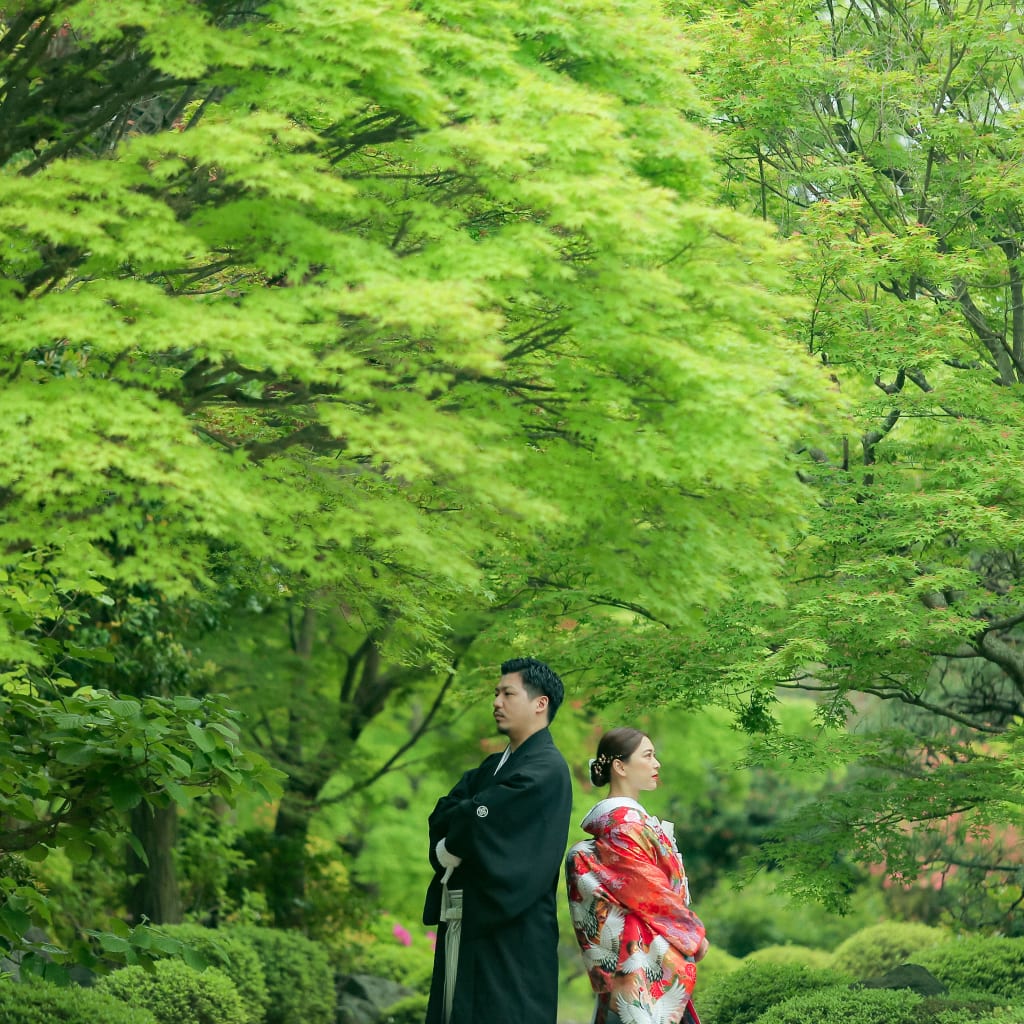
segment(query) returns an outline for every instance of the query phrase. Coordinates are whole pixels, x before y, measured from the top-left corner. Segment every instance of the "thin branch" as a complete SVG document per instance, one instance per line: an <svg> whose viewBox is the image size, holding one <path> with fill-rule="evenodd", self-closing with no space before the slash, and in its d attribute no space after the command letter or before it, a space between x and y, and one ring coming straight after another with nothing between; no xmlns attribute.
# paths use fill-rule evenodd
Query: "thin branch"
<svg viewBox="0 0 1024 1024"><path fill-rule="evenodd" d="M917 707L966 726L977 731L994 735L1002 735L1006 730L1001 727L982 724L934 703L925 700L900 688L889 691L872 687L857 687L857 691L886 700L896 699L910 706Z"/></svg>
<svg viewBox="0 0 1024 1024"><path fill-rule="evenodd" d="M453 662L452 668L426 715L411 735L376 771L366 778L352 784L340 794L319 801L320 807L342 802L357 792L369 787L391 770L400 757L415 745L424 734L443 704L444 699L456 676L459 661L457 657Z"/></svg>

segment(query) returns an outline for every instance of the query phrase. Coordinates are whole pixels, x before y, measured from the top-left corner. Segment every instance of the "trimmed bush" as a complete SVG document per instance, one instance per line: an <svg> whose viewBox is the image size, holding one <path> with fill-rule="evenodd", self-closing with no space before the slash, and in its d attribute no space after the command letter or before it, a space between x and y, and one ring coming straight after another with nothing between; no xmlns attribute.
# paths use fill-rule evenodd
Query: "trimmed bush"
<svg viewBox="0 0 1024 1024"><path fill-rule="evenodd" d="M418 993L401 1000L384 1011L382 1019L386 1024L422 1024L426 1016L428 1001L428 996Z"/></svg>
<svg viewBox="0 0 1024 1024"><path fill-rule="evenodd" d="M189 945L198 952L212 965L223 971L232 981L242 1001L249 1024L262 1024L269 1004L269 996L261 961L256 951L251 945L229 931L206 928L198 925L164 925L161 930Z"/></svg>
<svg viewBox="0 0 1024 1024"><path fill-rule="evenodd" d="M998 997L979 993L967 996L939 996L925 997L906 989L867 989L856 986L839 986L797 996L774 1007L759 1018L757 1024L868 1024L962 1024L986 1019L996 1011Z"/></svg>
<svg viewBox="0 0 1024 1024"><path fill-rule="evenodd" d="M751 1024L770 1008L798 996L836 985L848 984L850 979L832 970L815 970L795 965L745 963L738 970L717 978L695 1003L698 1013L705 1024Z"/></svg>
<svg viewBox="0 0 1024 1024"><path fill-rule="evenodd" d="M799 995L771 1008L759 1019L758 1024L921 1024L922 1018L920 1014L922 998L909 990L853 989L844 986L824 989Z"/></svg>
<svg viewBox="0 0 1024 1024"><path fill-rule="evenodd" d="M248 1024L246 1012L235 987L226 974L215 968L198 971L178 960L167 959L156 962L152 972L136 966L122 968L101 979L95 988L133 1006L147 1008L159 1024Z"/></svg>
<svg viewBox="0 0 1024 1024"><path fill-rule="evenodd" d="M742 961L722 948L715 945L711 945L705 957L697 966L697 980L694 994L699 1006L704 992L716 983L718 979L740 968Z"/></svg>
<svg viewBox="0 0 1024 1024"><path fill-rule="evenodd" d="M129 1006L109 995L74 985L64 987L37 980L18 983L11 980L0 980L0 1024L156 1024L155 1018L147 1010Z"/></svg>
<svg viewBox="0 0 1024 1024"><path fill-rule="evenodd" d="M966 1021L975 1022L989 1017L997 1012L1001 1012L1006 1000L988 993L974 993L959 992L935 997L925 997L922 1006L922 1014L928 1015L921 1019L936 1024L962 1024Z"/></svg>
<svg viewBox="0 0 1024 1024"><path fill-rule="evenodd" d="M1024 1024L1024 1004L1017 1004L997 1009L990 1013L970 1018L972 1024ZM963 1024L965 1018L951 1016L937 1018L937 1024Z"/></svg>
<svg viewBox="0 0 1024 1024"><path fill-rule="evenodd" d="M336 962L344 974L365 974L389 979L424 993L429 993L434 957L433 952L427 943L423 941L414 946L406 947L392 940L371 938L366 944L343 959Z"/></svg>
<svg viewBox="0 0 1024 1024"><path fill-rule="evenodd" d="M709 924L709 942L743 959L755 950L771 945L800 944L831 951L856 931L886 919L886 910L881 890L867 888L857 891L849 915L839 916L818 903L799 901L775 889L776 881L772 873L761 873L741 887L725 882L701 894L696 910L700 918Z"/></svg>
<svg viewBox="0 0 1024 1024"><path fill-rule="evenodd" d="M1010 999L1019 999L1024 993L1024 938L986 938L981 937L950 941L916 955L913 961L931 972L950 989L967 989L988 992Z"/></svg>
<svg viewBox="0 0 1024 1024"><path fill-rule="evenodd" d="M801 965L816 969L828 969L832 963L832 954L824 950L798 945L775 945L764 947L748 954L744 959L743 963L765 963L779 965Z"/></svg>
<svg viewBox="0 0 1024 1024"><path fill-rule="evenodd" d="M269 1000L265 1017L266 1024L335 1024L335 993L334 976L324 947L296 932L253 926L239 926L224 931L248 943L260 958L268 991Z"/></svg>
<svg viewBox="0 0 1024 1024"><path fill-rule="evenodd" d="M857 980L865 980L883 975L892 969L912 959L914 963L921 963L918 952L948 941L948 933L940 929L918 923L898 922L887 922L863 929L853 934L839 945L834 952L831 966L850 975Z"/></svg>

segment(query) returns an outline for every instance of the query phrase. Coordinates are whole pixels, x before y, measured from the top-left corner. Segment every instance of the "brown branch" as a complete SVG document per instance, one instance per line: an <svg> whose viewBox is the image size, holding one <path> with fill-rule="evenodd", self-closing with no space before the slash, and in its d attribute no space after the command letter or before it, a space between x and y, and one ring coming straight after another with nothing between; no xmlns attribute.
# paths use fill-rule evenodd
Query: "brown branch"
<svg viewBox="0 0 1024 1024"><path fill-rule="evenodd" d="M979 869L985 871L990 871L1014 873L1024 870L1024 863L1014 864L989 864L982 862L963 860L945 855L940 858L933 858L932 863L942 863L970 869Z"/></svg>
<svg viewBox="0 0 1024 1024"><path fill-rule="evenodd" d="M1014 683L1019 692L1024 693L1024 657L1008 644L994 636L990 632L986 631L980 634L974 644L980 656L986 660L1002 668Z"/></svg>
<svg viewBox="0 0 1024 1024"><path fill-rule="evenodd" d="M355 652L347 658L346 669L341 681L339 692L340 704L345 707L351 700L359 667L375 642L376 636L371 633L366 636Z"/></svg>
<svg viewBox="0 0 1024 1024"><path fill-rule="evenodd" d="M955 283L956 291L955 297L970 327L988 351L999 374L999 383L1005 386L1011 386L1015 381L1010 353L1003 335L992 328L982 311L977 307L970 295L966 282L958 279Z"/></svg>
<svg viewBox="0 0 1024 1024"><path fill-rule="evenodd" d="M320 807L342 802L355 793L367 788L391 770L400 757L415 745L423 735L441 707L444 699L457 673L459 658L453 660L452 668L440 690L423 720L408 739L376 770L368 777L352 784L342 793L320 801Z"/></svg>
<svg viewBox="0 0 1024 1024"><path fill-rule="evenodd" d="M863 435L861 442L864 454L863 460L865 465L873 465L875 461L875 447L893 429L900 417L902 411L897 408L890 411L880 427Z"/></svg>
<svg viewBox="0 0 1024 1024"><path fill-rule="evenodd" d="M307 445L311 447L329 447L333 449L343 449L347 442L343 439L335 439L323 424L313 423L274 440L266 442L251 441L243 445L253 460L258 462L268 457L298 445Z"/></svg>
<svg viewBox="0 0 1024 1024"><path fill-rule="evenodd" d="M980 732L996 735L1002 735L1006 730L1001 727L982 724L941 706L925 700L898 687L891 690L887 690L871 687L856 687L857 691L886 700L896 699L905 704L923 709L944 718L954 721Z"/></svg>
<svg viewBox="0 0 1024 1024"><path fill-rule="evenodd" d="M126 94L121 87L115 84L105 105L99 107L90 119L76 131L48 148L17 173L24 177L31 176L52 162L66 155L91 134L111 120L124 105L152 93L180 84L176 79L170 78L161 79L159 72L153 70L136 88L131 94Z"/></svg>
<svg viewBox="0 0 1024 1024"><path fill-rule="evenodd" d="M882 381L880 375L876 375L874 382L884 393L891 396L902 391L906 377L906 371L902 368L898 370L894 383L888 384Z"/></svg>

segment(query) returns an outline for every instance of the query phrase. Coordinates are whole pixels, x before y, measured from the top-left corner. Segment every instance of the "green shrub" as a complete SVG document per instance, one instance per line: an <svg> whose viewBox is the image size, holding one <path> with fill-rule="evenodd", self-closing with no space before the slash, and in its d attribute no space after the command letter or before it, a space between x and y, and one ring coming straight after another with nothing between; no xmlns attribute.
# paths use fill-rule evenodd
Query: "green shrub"
<svg viewBox="0 0 1024 1024"><path fill-rule="evenodd" d="M210 929L197 925L162 926L161 930L189 945L202 955L210 964L223 971L232 981L242 1001L249 1024L262 1024L269 1004L269 996L261 961L255 949L248 943L228 931Z"/></svg>
<svg viewBox="0 0 1024 1024"><path fill-rule="evenodd" d="M718 946L712 945L704 959L697 966L697 981L694 991L695 997L701 997L705 991L716 983L718 979L740 968L742 961Z"/></svg>
<svg viewBox="0 0 1024 1024"><path fill-rule="evenodd" d="M988 993L968 992L957 992L950 994L924 998L921 1009L922 1019L935 1024L962 1024L966 1021L974 1022L988 1017L995 1013L1007 1000Z"/></svg>
<svg viewBox="0 0 1024 1024"><path fill-rule="evenodd" d="M401 1000L385 1010L382 1019L385 1024L422 1024L426 1016L428 995L418 993Z"/></svg>
<svg viewBox="0 0 1024 1024"><path fill-rule="evenodd" d="M929 970L950 989L969 989L987 992L1011 999L1018 999L1024 991L1024 938L979 938L949 941L915 956L915 962Z"/></svg>
<svg viewBox="0 0 1024 1024"><path fill-rule="evenodd" d="M920 951L948 941L948 932L922 924L903 922L887 922L863 929L850 936L836 948L832 961L832 967L850 975L857 980L864 980L882 975L894 968L912 959L914 963L921 963L919 956Z"/></svg>
<svg viewBox="0 0 1024 1024"><path fill-rule="evenodd" d="M719 977L703 991L699 1001L695 998L695 1006L704 1024L750 1024L772 1007L796 996L834 985L847 983L851 980L831 970L818 971L795 965L745 963L739 969Z"/></svg>
<svg viewBox="0 0 1024 1024"><path fill-rule="evenodd" d="M923 998L909 990L857 989L842 986L822 989L796 996L771 1008L759 1019L758 1024L921 1024L920 1010Z"/></svg>
<svg viewBox="0 0 1024 1024"><path fill-rule="evenodd" d="M996 1009L989 1013L969 1018L972 1024L1024 1024L1024 1004L1016 1004ZM937 1018L937 1024L963 1024L965 1018L950 1016L948 1017Z"/></svg>
<svg viewBox="0 0 1024 1024"><path fill-rule="evenodd" d="M999 998L983 993L931 996L923 997L907 989L867 989L856 986L843 985L803 994L778 1004L759 1018L757 1024L871 1024L960 1024L987 1019L996 1011ZM1010 1020L1004 1018L1004 1024L1010 1024Z"/></svg>
<svg viewBox="0 0 1024 1024"><path fill-rule="evenodd" d="M75 986L61 987L48 982L33 980L21 984L8 979L0 981L0 1024L156 1024L153 1014L144 1009L128 1006L113 997L94 990Z"/></svg>
<svg viewBox="0 0 1024 1024"><path fill-rule="evenodd" d="M744 959L743 963L765 963L779 965L801 965L816 969L828 969L832 963L832 954L824 950L798 945L790 944L767 946L750 953Z"/></svg>
<svg viewBox="0 0 1024 1024"><path fill-rule="evenodd" d="M266 1024L333 1024L335 1016L335 994L334 977L326 951L321 945L296 932L251 926L241 926L225 930L251 945L261 960L269 997L265 1020Z"/></svg>
<svg viewBox="0 0 1024 1024"><path fill-rule="evenodd" d="M101 979L96 988L133 1006L147 1008L159 1024L247 1024L246 1012L235 987L226 974L215 968L199 971L178 960L167 959L156 962L152 971L135 966L119 969Z"/></svg>
<svg viewBox="0 0 1024 1024"><path fill-rule="evenodd" d="M740 889L725 882L706 893L702 891L699 902L694 908L702 920L709 923L709 942L741 958L757 949L771 945L801 944L830 951L853 933L884 918L885 908L880 891L860 890L852 901L851 914L840 916L815 903L800 902L774 889L775 882L770 874L761 874Z"/></svg>
<svg viewBox="0 0 1024 1024"><path fill-rule="evenodd" d="M424 993L429 992L433 966L433 953L425 942L422 949L413 949L394 942L374 940L350 957L346 957L342 964L344 974L365 974L392 980Z"/></svg>

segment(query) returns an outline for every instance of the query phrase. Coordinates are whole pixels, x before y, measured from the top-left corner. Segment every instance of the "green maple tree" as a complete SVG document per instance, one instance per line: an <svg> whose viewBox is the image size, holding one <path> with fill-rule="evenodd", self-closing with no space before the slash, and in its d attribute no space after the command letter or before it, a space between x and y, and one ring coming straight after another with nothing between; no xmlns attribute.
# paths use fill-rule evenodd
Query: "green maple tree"
<svg viewBox="0 0 1024 1024"><path fill-rule="evenodd" d="M749 727L771 729L772 696L780 686L816 694L824 725L841 725L856 715L863 743L825 733L819 746L769 742L803 766L861 757L857 778L793 823L783 857L802 873L795 887L841 897L854 861L883 864L903 881L956 865L982 879L998 898L965 923L1004 928L1024 889L1020 858L978 841L993 829L1020 827L1020 725L1024 704L1021 585L1021 394L1024 342L1021 102L1024 76L1019 9L1001 2L933 4L918 1L781 4L770 1L707 11L681 4L680 14L702 41L703 68L729 201L771 223L800 247L798 276L811 312L794 323L808 351L829 367L841 406L830 433L808 435L801 474L820 502L789 563L786 610L742 602L712 620L707 636L693 646L677 645L680 683L691 692L730 691Z"/></svg>
<svg viewBox="0 0 1024 1024"><path fill-rule="evenodd" d="M314 616L339 608L359 632L348 649L351 668L375 685L410 668L443 675L453 660L453 623L507 604L543 623L577 609L593 617L628 609L683 623L745 588L768 594L806 497L785 461L820 385L783 333L785 275L769 231L749 218L714 205L716 177L682 38L647 0L609 10L544 4L198 0L21 0L0 14L0 223L1 403L3 593L0 638L4 687L46 714L80 684L82 661L111 655L97 606L144 590L168 606L229 586ZM320 739L293 758L283 807L315 785L299 769L332 754ZM145 694L147 680L112 673L109 685ZM299 736L307 719L285 707L284 733ZM354 711L346 698L330 710L343 732ZM364 671L384 660L392 676Z"/></svg>

